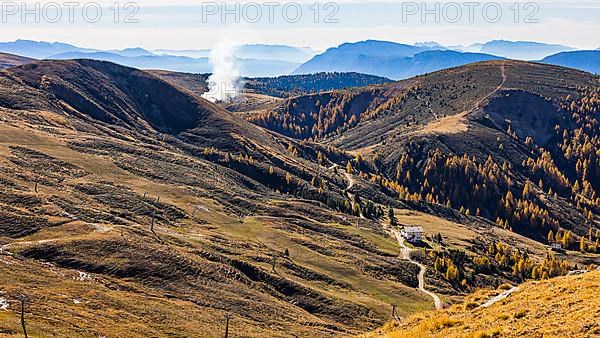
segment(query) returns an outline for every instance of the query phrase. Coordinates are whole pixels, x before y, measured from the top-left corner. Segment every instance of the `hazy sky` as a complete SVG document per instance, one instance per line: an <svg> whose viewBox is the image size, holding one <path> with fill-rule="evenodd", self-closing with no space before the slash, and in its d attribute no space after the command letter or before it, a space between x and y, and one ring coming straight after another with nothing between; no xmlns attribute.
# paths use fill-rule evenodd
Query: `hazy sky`
<svg viewBox="0 0 600 338"><path fill-rule="evenodd" d="M9 41L17 38L39 40L68 42L79 46L109 49L139 46L149 49L195 49L208 48L224 38L240 43L284 44L313 47L318 50L337 45L343 42L375 39L409 43L420 41L434 41L447 45L463 45L496 39L527 40L562 44L585 49L600 48L600 1L561 1L547 0L536 2L499 1L495 2L429 2L423 7L420 2L376 1L350 1L332 2L299 1L295 2L257 1L176 1L150 0L139 1L125 8L126 1L120 3L117 16L112 1L83 1L71 11L62 5L59 18L57 8L48 1L38 2L39 8L35 10L35 2L29 1L23 9L19 2L2 2L0 40ZM98 15L98 4L101 4L102 14ZM54 2L64 4L60 0Z"/></svg>

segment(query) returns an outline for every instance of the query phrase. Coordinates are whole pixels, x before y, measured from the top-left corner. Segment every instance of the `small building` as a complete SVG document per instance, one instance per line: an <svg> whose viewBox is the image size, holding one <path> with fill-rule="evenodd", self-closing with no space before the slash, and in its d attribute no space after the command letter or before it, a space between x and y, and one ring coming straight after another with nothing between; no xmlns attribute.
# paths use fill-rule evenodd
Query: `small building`
<svg viewBox="0 0 600 338"><path fill-rule="evenodd" d="M401 235L409 242L414 243L418 243L422 241L423 235L423 228L421 227L406 227L401 231Z"/></svg>

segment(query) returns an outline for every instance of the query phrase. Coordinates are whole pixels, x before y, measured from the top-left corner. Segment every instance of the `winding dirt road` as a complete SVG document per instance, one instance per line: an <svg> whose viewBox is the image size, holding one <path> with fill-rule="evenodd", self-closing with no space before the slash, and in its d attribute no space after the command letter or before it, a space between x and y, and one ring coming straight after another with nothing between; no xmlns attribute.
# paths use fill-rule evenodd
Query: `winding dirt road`
<svg viewBox="0 0 600 338"><path fill-rule="evenodd" d="M435 306L438 310L443 308L443 303L439 297L434 293L426 289L425 288L425 281L424 279L426 271L426 267L422 264L414 260L410 256L410 254L413 250L406 246L405 240L398 231L392 230L393 233L402 249L402 258L409 261L414 264L418 266L420 269L418 276L418 289L422 292L430 296L434 300Z"/></svg>
<svg viewBox="0 0 600 338"><path fill-rule="evenodd" d="M404 238L401 235L397 230L391 229L385 224L382 224L384 228L388 228L393 234L396 238L401 248L401 255L403 259L407 260L416 265L420 268L418 276L418 289L422 292L428 295L433 299L435 306L438 310L443 308L443 303L438 295L426 289L425 288L425 279L426 267L422 264L414 260L410 256L410 254L413 250L406 246ZM348 183L346 190L349 198L353 201L355 196L347 191L355 185L355 181L351 174L344 172L344 175ZM334 165L328 169L331 170L335 170L339 165ZM363 218L362 211L360 217Z"/></svg>

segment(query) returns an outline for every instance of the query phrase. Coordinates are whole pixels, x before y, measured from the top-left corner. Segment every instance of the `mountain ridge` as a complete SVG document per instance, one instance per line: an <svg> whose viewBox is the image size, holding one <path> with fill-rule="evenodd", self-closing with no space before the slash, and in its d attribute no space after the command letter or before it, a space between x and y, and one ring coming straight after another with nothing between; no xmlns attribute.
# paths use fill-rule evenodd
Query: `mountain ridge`
<svg viewBox="0 0 600 338"><path fill-rule="evenodd" d="M540 62L550 64L572 68L590 72L596 74L600 74L600 51L596 50L592 51L580 51L564 52L549 56L541 60Z"/></svg>
<svg viewBox="0 0 600 338"><path fill-rule="evenodd" d="M35 59L20 56L12 54L6 53L0 53L0 69L13 67L16 66L35 61Z"/></svg>
<svg viewBox="0 0 600 338"><path fill-rule="evenodd" d="M575 50L575 48L556 44L551 44L529 41L518 41L496 40L483 43L479 52L491 54L512 59L525 60L538 60L548 56L562 52Z"/></svg>
<svg viewBox="0 0 600 338"><path fill-rule="evenodd" d="M343 44L336 48L330 49L324 53L316 56L296 69L293 74L312 73L326 71L353 71L396 79L404 79L450 67L458 66L473 62L500 59L502 57L479 53L472 53L425 48L379 41L367 41L356 44ZM376 52L380 49L374 49L373 44L392 44L395 48L389 48L382 52Z"/></svg>
<svg viewBox="0 0 600 338"><path fill-rule="evenodd" d="M580 102L572 103L568 100L589 100L598 89L598 78L588 73L559 67L518 61L490 61L450 69L387 85L302 96L282 101L278 106L247 118L256 124L298 139L316 140L363 156L377 162L376 168L390 185L410 181L410 187L398 187L400 196L409 199L424 192L423 185L430 185L434 179L438 184L430 188L433 192L428 199L449 188L435 203L450 205L457 209L468 210L470 214L480 213L489 220L504 223L504 218L513 216L495 214L496 202L505 201L506 187L495 191L497 201L488 206L469 206L453 201L462 188L456 186L450 189L444 179L430 177L430 168L435 167L445 172L443 162L465 155L469 166L481 166L491 158L493 167L507 165L507 179L515 194L525 186L546 178L532 162L551 161L546 170L555 171L563 188L553 187L551 192L562 191L562 196L571 202L562 199L539 201L538 207L554 219L542 222L547 226L555 227L559 224L580 235L585 236L586 226L582 226L590 210L582 205L577 211L569 209L567 205L580 199L571 192L579 186L565 188L581 178L575 172L576 159L565 159L566 146L562 147L563 130L566 144L570 142L567 136L576 133L588 123L593 124L593 106L586 110L585 117L570 113ZM589 208L595 209L598 201L593 189L598 189L595 170L590 170L584 184L596 187L588 190L590 201ZM519 221L521 233L543 242L550 228L531 229ZM414 181L415 171L423 172L425 176ZM597 161L592 153L584 155L592 163ZM485 182L478 182L472 189L480 189ZM428 159L437 163L425 164Z"/></svg>

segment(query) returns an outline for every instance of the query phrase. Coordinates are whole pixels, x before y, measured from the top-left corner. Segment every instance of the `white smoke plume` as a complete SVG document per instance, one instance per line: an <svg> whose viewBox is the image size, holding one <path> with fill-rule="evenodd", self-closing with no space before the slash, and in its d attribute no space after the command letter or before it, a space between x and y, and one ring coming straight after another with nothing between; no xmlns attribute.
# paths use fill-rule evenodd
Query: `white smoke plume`
<svg viewBox="0 0 600 338"><path fill-rule="evenodd" d="M212 67L212 74L208 80L208 92L204 93L202 97L213 102L230 101L234 99L240 94L243 84L241 80L240 72L236 66L236 59L235 55L237 50L236 46L232 41L226 40L219 43L211 49L209 61Z"/></svg>

